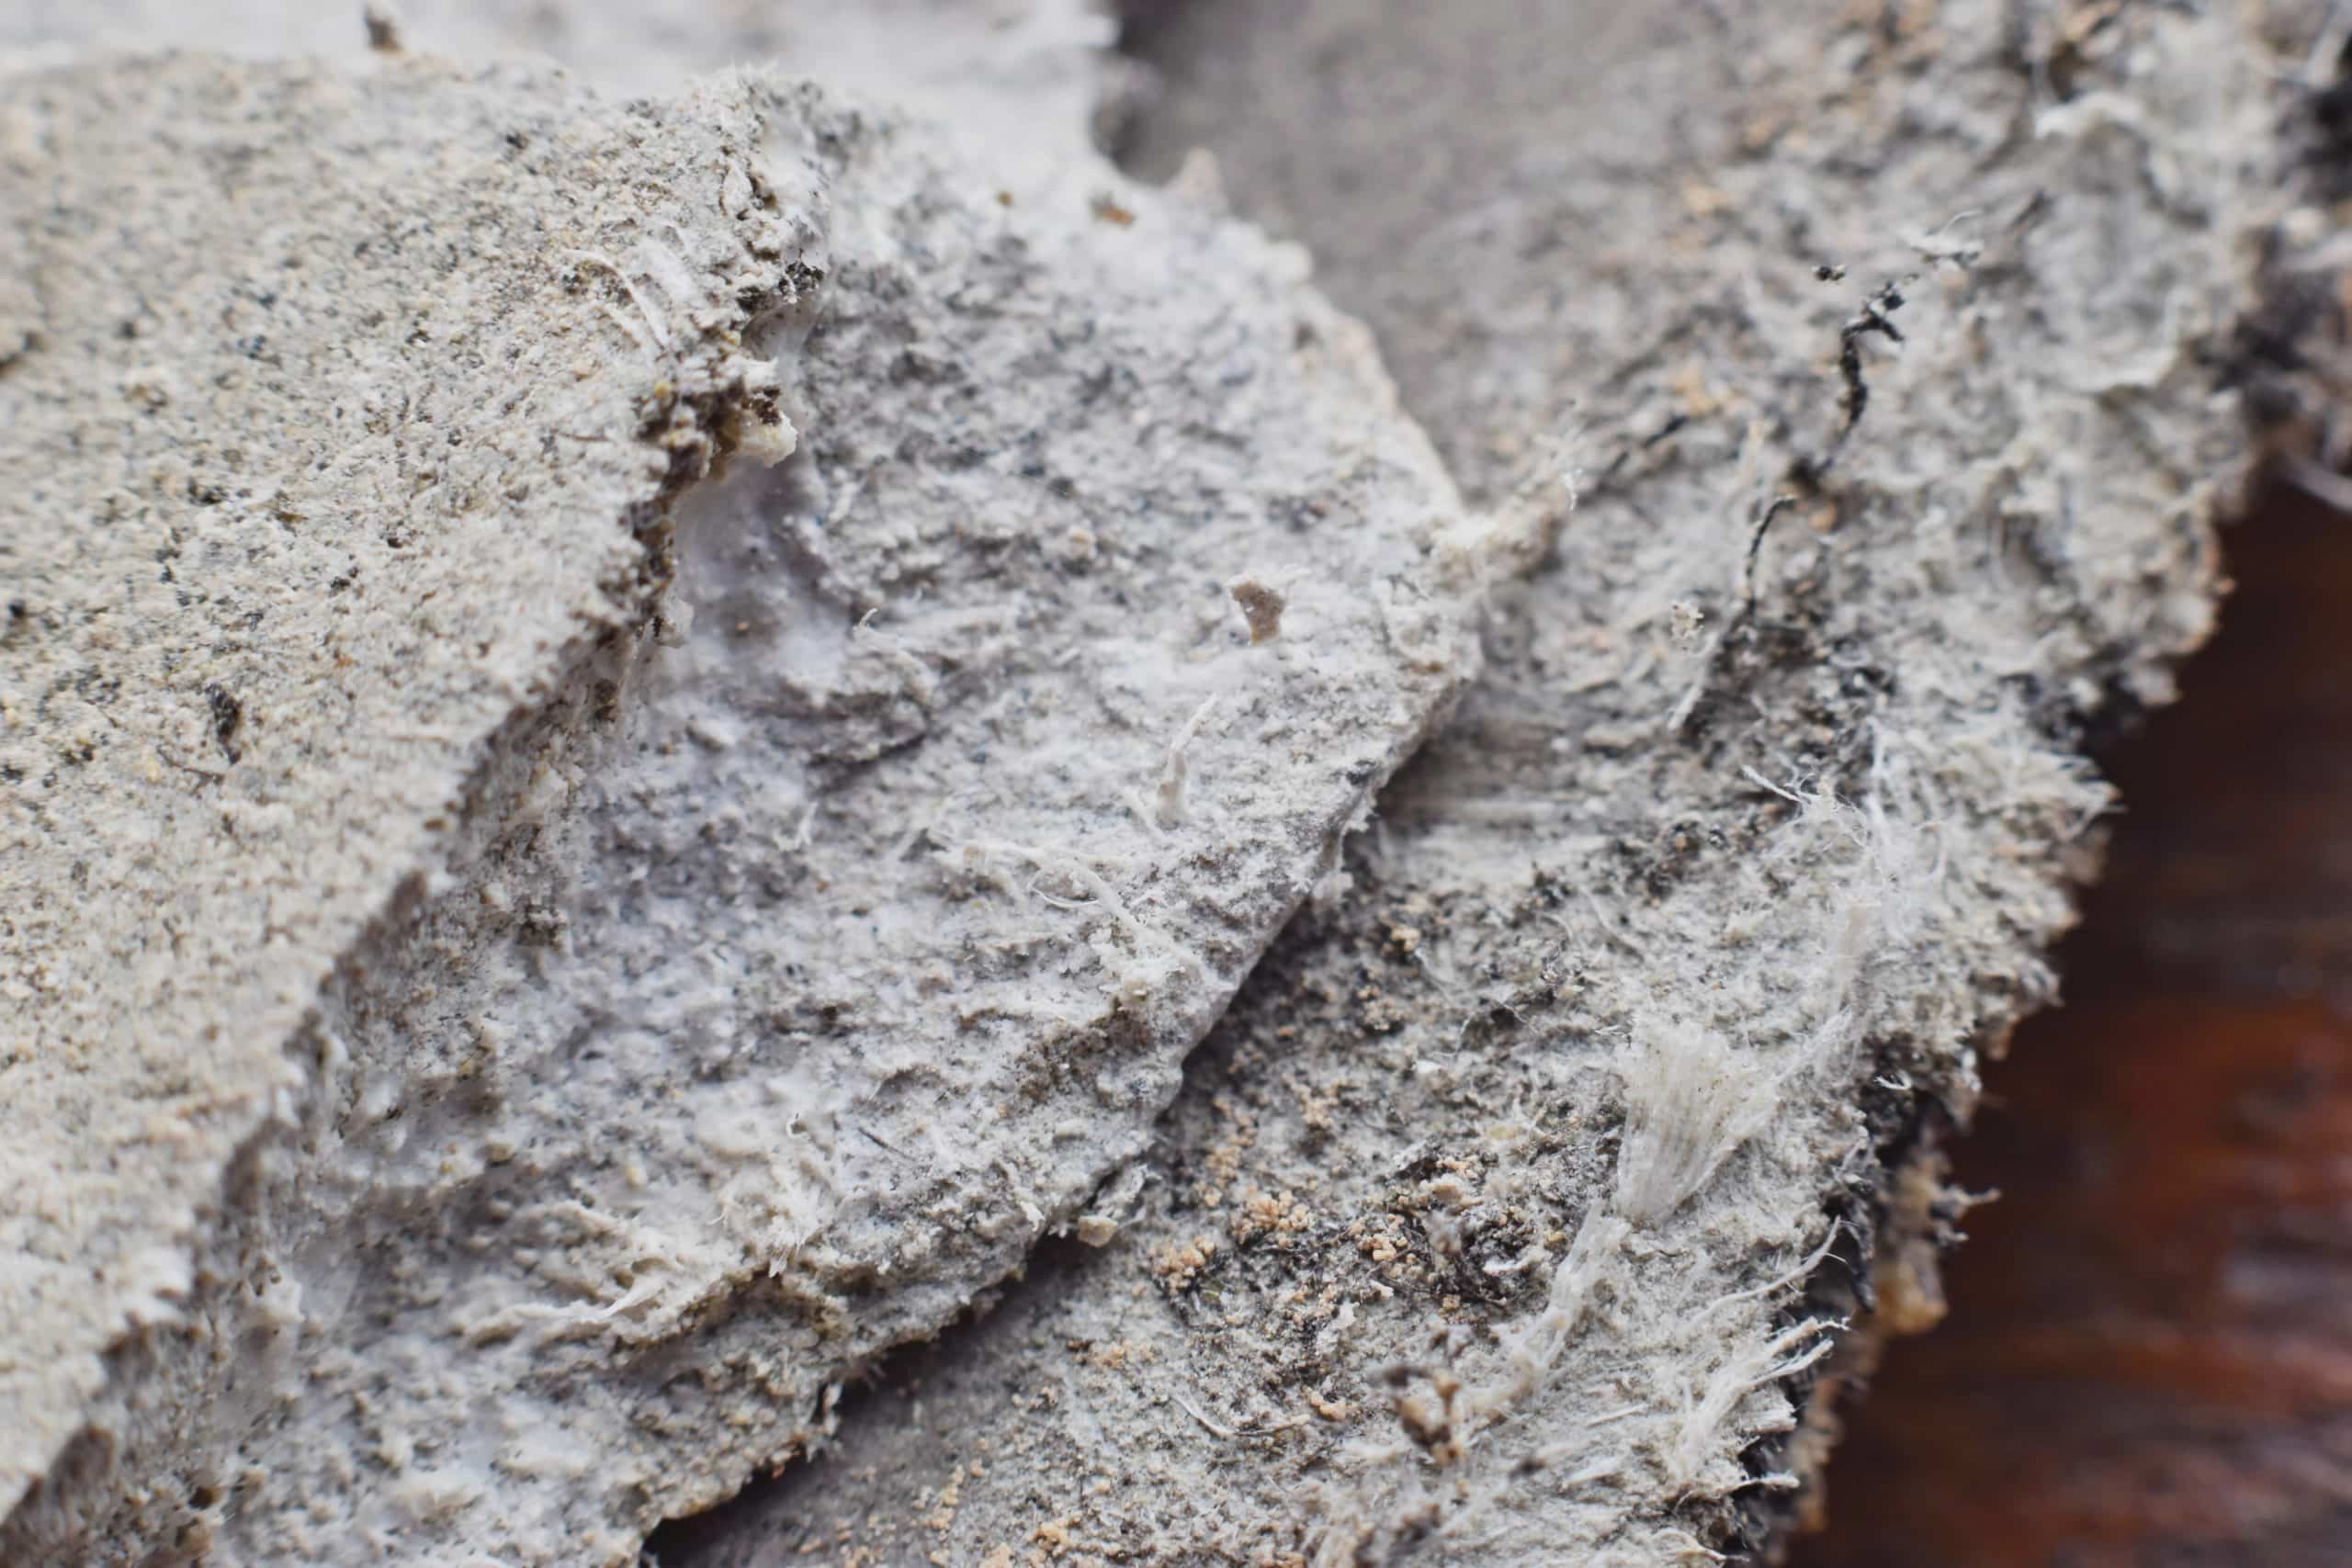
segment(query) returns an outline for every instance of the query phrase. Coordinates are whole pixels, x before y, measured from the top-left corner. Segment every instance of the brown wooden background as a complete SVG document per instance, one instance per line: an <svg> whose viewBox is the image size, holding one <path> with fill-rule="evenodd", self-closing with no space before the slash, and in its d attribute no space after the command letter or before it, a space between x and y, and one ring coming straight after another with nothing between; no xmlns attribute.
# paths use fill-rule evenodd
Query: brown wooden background
<svg viewBox="0 0 2352 1568"><path fill-rule="evenodd" d="M2352 520L2297 496L2278 495L2230 532L2228 561L2238 584L2215 642L2186 670L2183 696L2107 759L2125 798L2108 872L2063 954L2066 1004L2018 1031L2008 1061L1992 1066L1978 1130L1955 1151L1956 1180L2005 1196L1968 1216L1969 1243L1946 1261L1951 1315L1932 1334L1894 1346L1827 1472L1827 1529L1791 1554L1799 1568L2352 1564Z"/></svg>

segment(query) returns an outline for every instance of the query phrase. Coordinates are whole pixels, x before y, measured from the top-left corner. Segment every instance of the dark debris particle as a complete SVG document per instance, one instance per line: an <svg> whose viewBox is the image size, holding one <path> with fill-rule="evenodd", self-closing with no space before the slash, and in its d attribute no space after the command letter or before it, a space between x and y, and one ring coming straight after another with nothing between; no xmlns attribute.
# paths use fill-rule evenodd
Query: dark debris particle
<svg viewBox="0 0 2352 1568"><path fill-rule="evenodd" d="M215 739L229 761L233 764L241 760L242 750L236 739L243 722L242 703L220 684L215 683L206 686L204 693L212 716L212 727Z"/></svg>
<svg viewBox="0 0 2352 1568"><path fill-rule="evenodd" d="M401 18L397 9L378 0L363 6L363 24L368 45L372 51L387 54L398 54L403 51Z"/></svg>
<svg viewBox="0 0 2352 1568"><path fill-rule="evenodd" d="M1758 591L1758 568L1761 547L1778 517L1797 500L1794 496L1784 493L1775 496L1760 510L1753 525L1743 564L1744 599L1742 612L1742 622L1754 615Z"/></svg>
<svg viewBox="0 0 2352 1568"><path fill-rule="evenodd" d="M1864 375L1860 345L1863 337L1877 334L1900 344L1905 339L1890 318L1906 303L1898 285L1891 280L1865 300L1859 312L1841 328L1839 367L1846 385L1845 430L1849 433L1859 423L1868 403L1869 392Z"/></svg>
<svg viewBox="0 0 2352 1568"><path fill-rule="evenodd" d="M1690 423L1691 416L1686 412L1678 412L1667 419L1660 428L1641 441L1642 449L1652 449L1669 440Z"/></svg>
<svg viewBox="0 0 2352 1568"><path fill-rule="evenodd" d="M1899 344L1906 340L1891 317L1907 302L1902 289L1905 280L1890 280L1866 299L1856 314L1839 328L1838 367L1845 389L1842 402L1844 421L1828 449L1818 455L1797 457L1790 466L1791 480L1806 489L1815 488L1831 468L1865 412L1870 396L1860 344L1864 338L1876 335Z"/></svg>

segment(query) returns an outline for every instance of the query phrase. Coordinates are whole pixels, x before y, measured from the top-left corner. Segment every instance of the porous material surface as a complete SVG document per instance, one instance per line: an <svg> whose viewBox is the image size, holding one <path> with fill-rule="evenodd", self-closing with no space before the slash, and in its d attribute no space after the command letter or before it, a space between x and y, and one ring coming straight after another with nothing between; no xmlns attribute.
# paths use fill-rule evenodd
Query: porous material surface
<svg viewBox="0 0 2352 1568"><path fill-rule="evenodd" d="M2045 963L2110 800L2078 753L2086 730L2169 696L2168 663L2205 636L2216 587L2211 518L2233 498L2248 446L2230 385L2278 105L2310 35L2275 59L2240 7L1757 5L1675 7L1208 0L1153 9L1139 44L1168 78L1137 148L1162 167L1205 141L1238 206L1311 244L1335 297L1365 313L1457 475L1540 559L1495 605L1486 675L1350 849L1346 894L1301 916L1210 1037L1126 1201L971 1322L848 1404L834 1450L681 1538L664 1562L1646 1563L1712 1560L1770 1544L1820 1445L1799 1416L1840 1342L1935 1321L1934 1242L1962 1208L1924 1150L1975 1098L1977 1064L2052 987Z"/></svg>
<svg viewBox="0 0 2352 1568"><path fill-rule="evenodd" d="M729 76L674 98L611 105L561 77L388 58L371 69L124 59L12 77L0 116L1 321L0 983L11 1003L0 1078L0 1562L624 1562L661 1517L712 1503L828 1427L847 1370L947 1320L1139 1150L1187 1052L1468 671L1482 546L1357 329L1304 288L1297 254L1095 166L1035 200L940 152L927 130L769 79Z"/></svg>
<svg viewBox="0 0 2352 1568"><path fill-rule="evenodd" d="M0 64L57 64L78 55L190 48L266 59L310 57L352 63L390 50L478 62L496 61L557 62L602 89L628 95L678 91L696 75L741 66L777 65L832 88L916 108L941 120L936 130L986 152L993 176L1013 173L1035 152L1038 167L1049 169L1088 151L1091 114L1115 28L1092 0L16 0L0 17Z"/></svg>

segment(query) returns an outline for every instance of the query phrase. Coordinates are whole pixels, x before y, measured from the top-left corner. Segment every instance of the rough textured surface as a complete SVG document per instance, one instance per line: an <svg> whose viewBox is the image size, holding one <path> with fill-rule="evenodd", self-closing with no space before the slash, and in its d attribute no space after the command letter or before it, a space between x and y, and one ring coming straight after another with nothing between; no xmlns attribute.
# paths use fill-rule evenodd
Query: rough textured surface
<svg viewBox="0 0 2352 1568"><path fill-rule="evenodd" d="M1801 1568L1983 1568L2061 1561L2093 1568L2322 1568L2352 1558L2352 518L2287 492L2273 492L2224 538L2233 589L2216 638L2184 671L2182 700L2118 748L2111 765L2128 804L2080 926L2061 947L2067 1005L2025 1022L2007 1061L1988 1067L1985 1110L1953 1159L1959 1179L2003 1196L1968 1219L1969 1240L1949 1264L1951 1315L1938 1332L1894 1345L1827 1472L1826 1533L1799 1547Z"/></svg>
<svg viewBox="0 0 2352 1568"><path fill-rule="evenodd" d="M1973 1102L1977 1061L2052 985L2041 957L2091 860L2107 795L2076 755L2084 728L2169 694L2168 662L2205 635L2214 584L2210 514L2233 496L2247 445L2228 385L2264 209L2281 62L2236 7L1718 6L1703 29L1668 10L1487 2L1451 7L1214 1L1165 8L1140 45L1170 75L1143 157L1207 141L1239 204L1313 245L1334 296L1364 312L1464 486L1550 554L1496 607L1486 677L1349 853L1349 895L1293 928L1193 1063L1117 1235L1100 1255L1065 1251L849 1413L833 1452L677 1539L664 1562L1652 1562L1704 1559L1769 1541L1816 1449L1789 1439L1809 1382L1850 1323L1917 1327L1940 1312L1928 1243L1958 1210L1928 1162L1890 1169Z"/></svg>
<svg viewBox="0 0 2352 1568"><path fill-rule="evenodd" d="M0 1081L3 1561L622 1562L660 1516L712 1502L830 1424L837 1379L887 1345L929 1331L1080 1211L1173 1093L1177 1065L1463 676L1481 556L1424 441L1400 416L1362 333L1302 288L1296 254L1094 168L1034 201L932 152L926 131L767 82L725 78L680 100L607 107L562 80L391 60L368 75L182 59L17 76L0 120L8 305L0 555L9 591L0 982L20 1005Z"/></svg>
<svg viewBox="0 0 2352 1568"><path fill-rule="evenodd" d="M12 83L6 114L6 274L27 284L4 337L24 344L0 383L6 412L6 814L5 976L12 1004L5 1094L9 1358L3 1473L11 1504L77 1428L104 1376L97 1354L141 1322L172 1323L193 1283L189 1249L231 1161L266 1121L294 1117L314 1066L292 1052L331 968L449 852L502 729L523 740L566 665L639 614L659 564L673 463L691 468L707 446L695 408L741 392L751 363L685 320L691 300L656 306L673 365L615 350L614 288L584 257L618 252L666 222L726 234L734 226L663 197L567 209L546 152L567 105L422 74L381 95L331 77L240 76L191 66ZM615 156L640 124L616 115L578 157ZM787 287L779 254L741 280L760 302ZM684 414L675 452L635 438L648 417ZM470 135L436 139L435 114L461 107ZM283 138L352 117L339 140Z"/></svg>
<svg viewBox="0 0 2352 1568"><path fill-rule="evenodd" d="M559 62L601 88L628 95L675 91L699 73L774 62L839 90L878 96L941 118L945 130L989 154L992 175L1021 153L1082 154L1113 25L1090 0L379 0L367 9L389 20L391 46L465 61L539 60ZM16 0L0 17L0 60L54 65L80 54L195 48L267 59L310 56L351 62L375 48L356 0Z"/></svg>
<svg viewBox="0 0 2352 1568"><path fill-rule="evenodd" d="M1713 5L1704 22L1608 5L1220 0L1149 6L1136 43L1167 75L1135 151L1159 171L1206 141L1239 208L1314 246L1328 287L1382 332L1406 393L1493 526L1469 526L1357 334L1298 286L1302 259L1223 223L1209 163L1156 198L1077 153L1088 26L1076 1L914 0L846 10L413 6L412 47L552 51L594 81L640 92L755 50L928 101L959 127L935 134L760 82L615 108L551 76L113 63L26 77L108 39L356 54L358 29L303 9L112 3L0 30L0 565L13 609L0 646L0 987L28 1008L0 1068L0 1561L621 1562L648 1527L840 1436L775 1487L662 1540L663 1562L1656 1562L1767 1543L1821 1450L1825 1357L1939 1313L1931 1244L1955 1213L1929 1149L1973 1099L1975 1062L2036 999L2107 796L2075 755L2085 728L2158 700L2210 617L2210 512L2234 486L2255 264L2287 313L2249 335L2273 361L2339 320L2324 214L2295 213L2259 257L2277 105L2340 42L2231 6ZM1329 875L1340 835L1474 662L1462 628L1482 578L1510 565L1485 630L1492 674ZM856 1396L843 1379L950 1317L1058 1232L1000 1306ZM1138 1161L1182 1055L1310 884L1323 895L1249 983Z"/></svg>

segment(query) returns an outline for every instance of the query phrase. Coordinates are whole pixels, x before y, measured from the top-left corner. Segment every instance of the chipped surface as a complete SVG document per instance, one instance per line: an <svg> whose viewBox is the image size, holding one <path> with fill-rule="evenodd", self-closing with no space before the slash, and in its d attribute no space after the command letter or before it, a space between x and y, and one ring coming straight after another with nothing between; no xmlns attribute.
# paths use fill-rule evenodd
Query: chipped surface
<svg viewBox="0 0 2352 1568"><path fill-rule="evenodd" d="M2278 68L2236 11L2005 6L1724 6L1710 30L1667 11L1493 1L1446 7L1210 2L1156 8L1143 47L1170 77L1139 152L1161 169L1205 141L1238 206L1312 244L1334 296L1366 313L1456 474L1541 558L1495 609L1486 673L1447 730L1390 787L1332 896L1295 924L1210 1037L1108 1247L1051 1255L994 1308L846 1407L834 1450L681 1538L686 1562L1660 1563L1755 1549L1784 1521L1797 1405L1873 1289L1860 1264L1882 1223L1917 1227L1882 1165L1972 1104L1976 1063L2052 985L2042 957L2093 859L2106 794L2077 752L2086 728L2170 694L2169 664L2205 635L2216 586L2211 521L2233 498L2247 443L2226 378L2261 209ZM952 1519L924 1502L958 1475Z"/></svg>
<svg viewBox="0 0 2352 1568"><path fill-rule="evenodd" d="M456 70L398 55L367 74L184 61L85 68L11 82L6 242L29 258L32 346L6 370L8 577L29 608L7 640L6 984L39 1000L6 1078L8 1560L216 1551L224 1561L623 1562L662 1514L708 1504L830 1426L839 1377L881 1347L932 1329L1080 1210L1174 1091L1178 1063L1472 665L1466 624L1483 558L1425 442L1400 416L1363 334L1302 288L1296 254L1093 170L1132 221L1106 223L1086 197L1008 201L910 124L756 79L616 108L558 79ZM1225 586L1243 573L1293 583L1280 641L1252 647Z"/></svg>
<svg viewBox="0 0 2352 1568"><path fill-rule="evenodd" d="M33 1196L5 1210L9 1484L45 1478L0 1529L0 1558L624 1562L647 1527L780 1464L784 1480L664 1542L664 1562L1696 1562L1769 1540L1817 1449L1792 1428L1857 1312L1932 1314L1933 1167L1907 1155L1973 1100L1975 1063L2052 985L2042 961L2109 802L2077 754L2086 730L2165 697L2215 592L2210 526L2245 458L2233 380L2276 117L2311 39L2285 19L2115 5L1716 6L1706 28L1634 6L1210 0L1136 7L1166 92L1134 131L1159 197L1078 155L1081 6L905 0L796 31L791 6L686 29L665 9L415 6L367 75L167 64L14 81L1 120L0 402L13 422L0 568L34 584L0 640L8 779L5 982L45 1003L0 1076L0 1132ZM870 69L958 120L948 136L760 83L615 109L557 80L447 72L413 53L520 47L632 91L763 48L853 82ZM1299 286L1305 262L1219 220L1225 199L1314 249L1324 285L1374 323L1413 408L1492 525L1468 525L1357 333ZM1342 856L1339 839L1473 664L1463 621L1497 550L1519 569L1485 623L1489 675ZM115 0L7 37L17 73L108 36L163 44L196 13ZM856 1393L851 1369L947 1321L975 1297L995 1309ZM251 7L224 47L304 49L320 19ZM1316 895L1184 1072L1175 1064L1309 887Z"/></svg>

